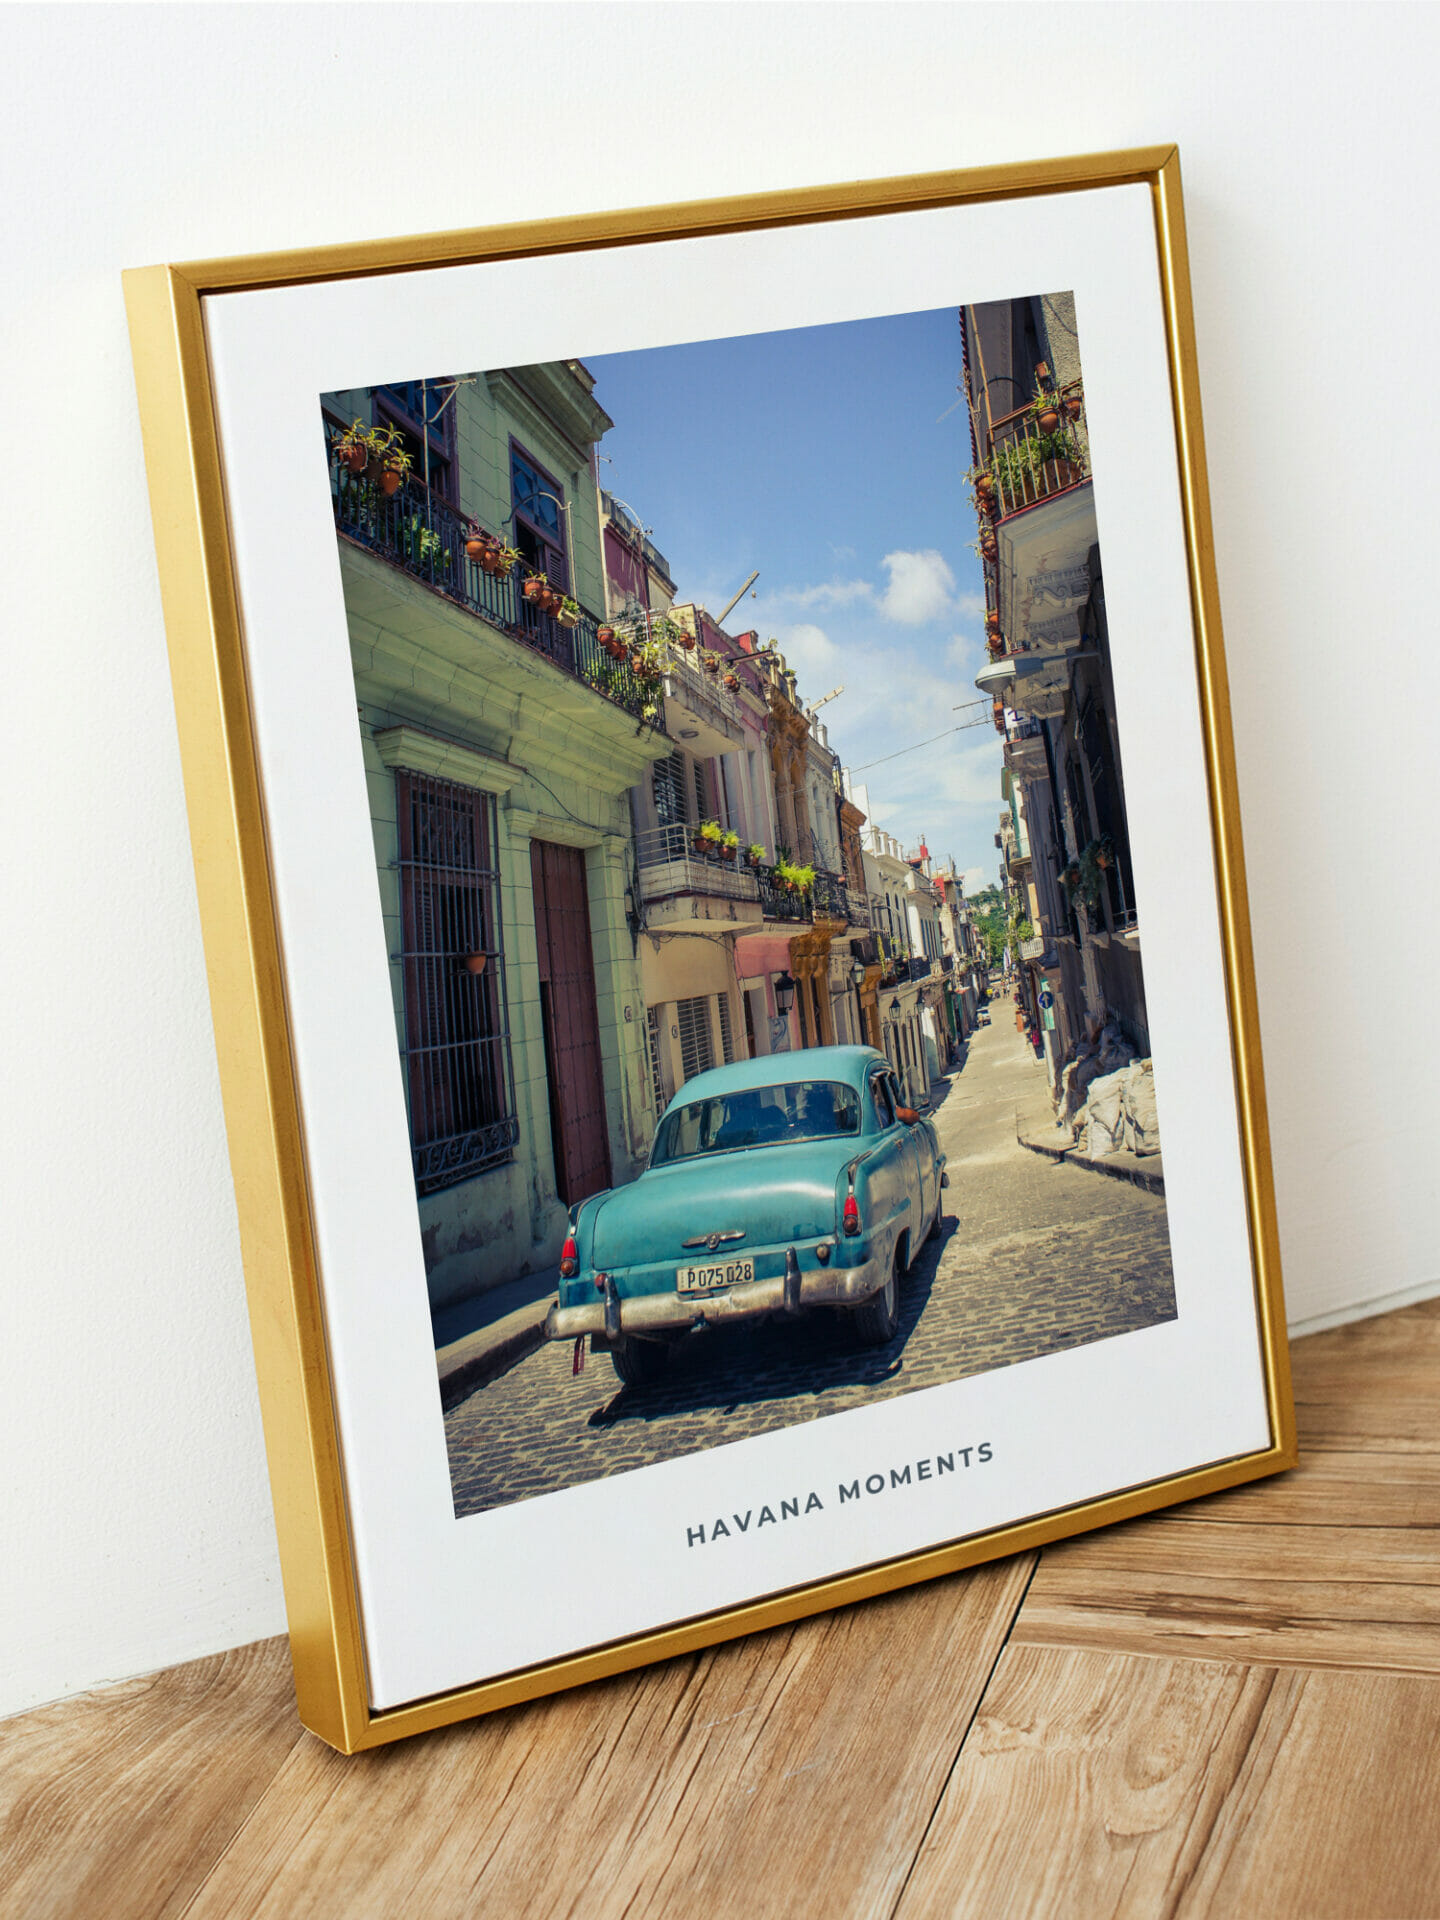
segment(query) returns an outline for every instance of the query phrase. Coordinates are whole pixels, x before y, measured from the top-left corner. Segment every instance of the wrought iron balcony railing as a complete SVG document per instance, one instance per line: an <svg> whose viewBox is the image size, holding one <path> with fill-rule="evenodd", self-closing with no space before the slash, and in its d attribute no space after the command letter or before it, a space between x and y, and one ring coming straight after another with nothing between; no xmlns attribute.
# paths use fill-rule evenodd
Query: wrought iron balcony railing
<svg viewBox="0 0 1440 1920"><path fill-rule="evenodd" d="M1077 381L1055 393L1057 423L1049 432L1041 429L1034 409L1028 406L995 422L990 432L987 468L995 487L991 496L990 517L993 522L1081 484L1089 475L1089 461L1085 432L1080 423L1081 391Z"/></svg>
<svg viewBox="0 0 1440 1920"><path fill-rule="evenodd" d="M835 873L818 869L815 874L813 897L815 911L825 917L848 921L849 917L848 891L842 879Z"/></svg>
<svg viewBox="0 0 1440 1920"><path fill-rule="evenodd" d="M784 888L769 872L762 870L756 876L761 904L766 919L808 923L814 920L814 911L810 894Z"/></svg>
<svg viewBox="0 0 1440 1920"><path fill-rule="evenodd" d="M405 478L395 492L387 496L376 482L341 466L332 470L332 495L336 528L344 537L390 562L517 642L531 648L636 718L663 732L659 687L636 676L627 659L613 660L597 643L597 617L582 607L577 624L567 627L522 596L522 568L498 575L488 572L466 553L466 544L479 530L476 523L415 478Z"/></svg>
<svg viewBox="0 0 1440 1920"><path fill-rule="evenodd" d="M727 859L707 843L701 842L694 827L676 823L642 831L635 838L642 900L690 892L722 898L755 901L761 896L756 873L735 858Z"/></svg>
<svg viewBox="0 0 1440 1920"><path fill-rule="evenodd" d="M912 981L921 981L928 978L932 970L932 962L926 955L911 957L908 966L908 978Z"/></svg>

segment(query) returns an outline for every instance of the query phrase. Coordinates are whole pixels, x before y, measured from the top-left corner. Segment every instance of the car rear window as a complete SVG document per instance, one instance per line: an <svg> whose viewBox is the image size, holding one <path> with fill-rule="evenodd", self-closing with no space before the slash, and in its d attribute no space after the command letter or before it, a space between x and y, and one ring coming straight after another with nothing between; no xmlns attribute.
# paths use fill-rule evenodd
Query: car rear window
<svg viewBox="0 0 1440 1920"><path fill-rule="evenodd" d="M712 1153L860 1133L860 1095L853 1087L840 1083L809 1081L739 1091L690 1102L667 1113L657 1133L651 1159L652 1166Z"/></svg>

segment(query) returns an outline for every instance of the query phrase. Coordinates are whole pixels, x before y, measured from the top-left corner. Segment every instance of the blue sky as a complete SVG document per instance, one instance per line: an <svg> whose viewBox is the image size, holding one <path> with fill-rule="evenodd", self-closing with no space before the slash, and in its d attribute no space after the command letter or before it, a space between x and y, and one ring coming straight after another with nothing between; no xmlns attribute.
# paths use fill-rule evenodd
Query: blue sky
<svg viewBox="0 0 1440 1920"><path fill-rule="evenodd" d="M595 397L617 423L601 442L601 483L632 506L671 565L680 599L696 599L717 613L755 567L761 578L725 624L774 637L797 672L801 696L812 701L843 683L846 691L822 710L833 746L852 769L898 752L980 712L951 713L956 704L980 699L972 681L983 660L983 594L973 513L963 479L971 459L966 413L959 400L960 338L956 308L584 359L596 379ZM872 818L911 848L924 835L937 861L955 857L972 890L995 879L1001 747L986 713L985 724L856 774L869 788Z"/></svg>

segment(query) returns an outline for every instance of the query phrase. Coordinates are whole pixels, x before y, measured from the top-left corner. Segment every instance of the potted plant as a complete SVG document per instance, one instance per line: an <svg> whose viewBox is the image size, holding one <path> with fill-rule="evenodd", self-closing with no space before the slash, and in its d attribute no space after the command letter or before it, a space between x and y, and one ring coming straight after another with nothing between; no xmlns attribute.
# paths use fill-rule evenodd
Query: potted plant
<svg viewBox="0 0 1440 1920"><path fill-rule="evenodd" d="M362 473L370 457L369 432L357 418L334 445L333 454L338 464L357 474Z"/></svg>
<svg viewBox="0 0 1440 1920"><path fill-rule="evenodd" d="M993 561L998 557L998 543L997 538L993 531L987 529L980 536L979 547L982 560Z"/></svg>
<svg viewBox="0 0 1440 1920"><path fill-rule="evenodd" d="M1036 424L1042 434L1052 434L1060 425L1061 415L1059 396L1038 388L1029 409Z"/></svg>
<svg viewBox="0 0 1440 1920"><path fill-rule="evenodd" d="M723 843L725 833L718 819L709 819L702 823L699 830L699 836L705 851L718 851Z"/></svg>
<svg viewBox="0 0 1440 1920"><path fill-rule="evenodd" d="M558 624L563 628L572 629L578 625L581 611L578 602L569 596L560 596L560 603L555 615Z"/></svg>
<svg viewBox="0 0 1440 1920"><path fill-rule="evenodd" d="M525 599L533 604L542 604L544 596L549 592L548 580L544 574L531 572L522 585L522 593Z"/></svg>
<svg viewBox="0 0 1440 1920"><path fill-rule="evenodd" d="M480 564L488 571L487 558L498 544L497 537L476 527L467 536L465 542L465 552L470 559Z"/></svg>
<svg viewBox="0 0 1440 1920"><path fill-rule="evenodd" d="M596 635L597 643L608 653L615 639L615 630L613 625L604 624L597 626Z"/></svg>
<svg viewBox="0 0 1440 1920"><path fill-rule="evenodd" d="M733 670L724 674L723 683L727 690L734 694L739 692L741 685L740 677Z"/></svg>
<svg viewBox="0 0 1440 1920"><path fill-rule="evenodd" d="M1072 423L1078 422L1081 416L1083 405L1082 395L1077 393L1064 398L1062 405L1065 416Z"/></svg>
<svg viewBox="0 0 1440 1920"><path fill-rule="evenodd" d="M746 848L745 857L747 865L753 869L758 869L764 860L764 847L758 843L752 843Z"/></svg>
<svg viewBox="0 0 1440 1920"><path fill-rule="evenodd" d="M702 650L701 662L705 672L712 676L719 675L721 668L721 657L717 654L708 650Z"/></svg>
<svg viewBox="0 0 1440 1920"><path fill-rule="evenodd" d="M727 830L723 835L719 843L719 849L722 859L728 862L736 861L739 845L739 836L737 831Z"/></svg>

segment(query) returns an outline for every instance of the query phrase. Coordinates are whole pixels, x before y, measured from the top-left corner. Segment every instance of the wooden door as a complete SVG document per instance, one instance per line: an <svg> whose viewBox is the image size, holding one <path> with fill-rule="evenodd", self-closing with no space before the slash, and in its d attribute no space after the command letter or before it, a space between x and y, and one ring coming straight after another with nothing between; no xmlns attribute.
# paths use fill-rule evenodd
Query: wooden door
<svg viewBox="0 0 1440 1920"><path fill-rule="evenodd" d="M542 1020L547 1069L557 1192L568 1206L610 1186L611 1177L596 994L584 858L581 850L533 839L531 861Z"/></svg>

